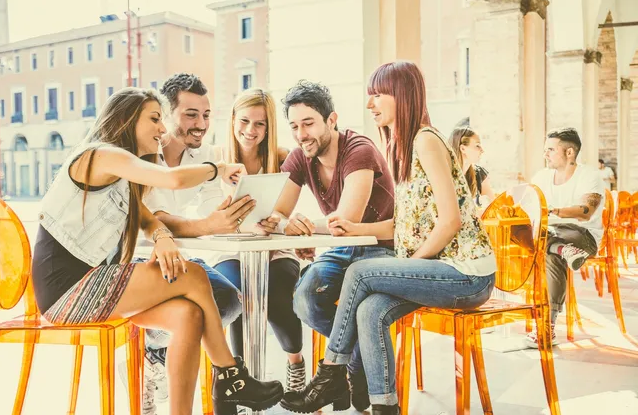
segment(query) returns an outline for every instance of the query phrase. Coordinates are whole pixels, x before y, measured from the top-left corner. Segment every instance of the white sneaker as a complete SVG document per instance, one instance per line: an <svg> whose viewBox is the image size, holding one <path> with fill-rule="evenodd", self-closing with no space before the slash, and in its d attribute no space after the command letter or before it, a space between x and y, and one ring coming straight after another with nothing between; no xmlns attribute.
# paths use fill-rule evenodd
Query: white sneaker
<svg viewBox="0 0 638 415"><path fill-rule="evenodd" d="M151 350L147 350L144 361L145 363L145 384L148 380L153 383L155 388L155 397L159 403L166 402L168 399L168 390L166 372L166 368L161 359L156 356L155 351Z"/></svg>
<svg viewBox="0 0 638 415"><path fill-rule="evenodd" d="M527 334L525 341L529 349L530 348L538 348L538 335L537 330L535 327L534 330ZM555 331L555 323L550 325L551 335L551 343L553 346L558 345L558 340Z"/></svg>
<svg viewBox="0 0 638 415"><path fill-rule="evenodd" d="M568 245L564 245L561 251L561 256L567 263L569 267L572 271L576 271L580 269L584 264L589 255L588 253L581 249L576 247L571 244L566 244Z"/></svg>

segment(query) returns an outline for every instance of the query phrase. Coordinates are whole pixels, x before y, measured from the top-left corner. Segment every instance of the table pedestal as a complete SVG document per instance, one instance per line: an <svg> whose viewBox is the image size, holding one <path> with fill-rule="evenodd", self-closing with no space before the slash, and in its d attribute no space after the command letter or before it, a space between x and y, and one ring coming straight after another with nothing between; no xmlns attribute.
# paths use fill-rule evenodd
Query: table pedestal
<svg viewBox="0 0 638 415"><path fill-rule="evenodd" d="M254 251L252 252L240 252L241 276L241 288L243 296L242 306L243 312L244 360L250 374L258 380L264 380L266 373L265 359L266 355L266 346L268 303L269 262L270 258L269 251ZM264 411L253 411L247 408L247 414L264 414Z"/></svg>

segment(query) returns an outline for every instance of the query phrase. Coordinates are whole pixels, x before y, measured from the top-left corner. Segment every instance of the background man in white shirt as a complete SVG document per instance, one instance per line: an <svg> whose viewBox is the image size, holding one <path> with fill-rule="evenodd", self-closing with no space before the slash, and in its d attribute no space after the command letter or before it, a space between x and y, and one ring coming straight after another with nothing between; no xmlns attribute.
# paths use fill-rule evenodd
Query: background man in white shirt
<svg viewBox="0 0 638 415"><path fill-rule="evenodd" d="M551 310L551 327L552 343L557 344L554 329L555 321L564 304L566 292L567 267L575 271L583 265L588 257L596 254L603 235L602 214L605 189L598 170L589 166L577 164L576 159L581 148L581 141L576 130L572 128L565 128L549 132L545 144L544 155L548 166L536 174L532 180L545 194L550 213L547 245L546 270L548 281L548 291ZM535 330L526 337L531 347L537 347L537 336Z"/></svg>
<svg viewBox="0 0 638 415"><path fill-rule="evenodd" d="M606 166L603 159L599 159L599 172L606 188L611 191L612 189L612 184L616 182L614 171L610 167Z"/></svg>
<svg viewBox="0 0 638 415"><path fill-rule="evenodd" d="M162 139L157 163L171 167L208 162L217 162L223 159L222 148L203 142L204 137L209 127L210 105L206 88L198 77L190 74L181 73L172 76L164 84L160 92L169 100L170 112L166 125L168 132ZM224 200L220 175L214 180L189 189L175 190L154 188L144 199L145 205L178 237L195 237L204 234L229 233L235 232L241 222L254 207L254 203L247 197L230 205L230 197ZM155 390L159 401L167 399L165 356L170 335L160 330L146 330L145 383L143 402L143 415L156 415ZM203 267L208 275L224 326L228 325L241 314L240 293L230 281L200 258L188 258Z"/></svg>

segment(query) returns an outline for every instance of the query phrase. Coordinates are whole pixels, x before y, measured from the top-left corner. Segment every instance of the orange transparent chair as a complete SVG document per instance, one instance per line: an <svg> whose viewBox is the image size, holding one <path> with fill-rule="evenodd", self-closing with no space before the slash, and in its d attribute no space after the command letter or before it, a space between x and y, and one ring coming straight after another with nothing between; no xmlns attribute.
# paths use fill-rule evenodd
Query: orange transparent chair
<svg viewBox="0 0 638 415"><path fill-rule="evenodd" d="M606 277L609 291L612 295L616 315L621 332L626 333L618 282L618 259L614 236L613 218L614 206L613 197L610 191L606 190L604 210L602 214L603 228L603 235L597 256L588 258L584 265L580 269L581 275L584 280L589 279L589 266L593 271L595 284L599 297L603 297L604 287L604 277ZM567 337L569 341L574 341L574 332L573 328L575 320L582 330L582 325L577 306L573 272L568 268L566 302Z"/></svg>
<svg viewBox="0 0 638 415"><path fill-rule="evenodd" d="M617 248L620 253L623 263L624 268L628 270L627 259L631 251L634 255L634 261L638 263L638 239L636 239L636 231L638 227L638 192L632 195L624 191L619 193L618 212L616 217L615 238L615 243Z"/></svg>
<svg viewBox="0 0 638 415"><path fill-rule="evenodd" d="M23 343L22 366L12 414L17 415L21 414L27 390L36 344L49 344L70 345L75 347L74 367L72 373L68 415L75 414L78 394L84 346L96 346L98 350L100 397L100 410L102 415L113 415L115 411L115 396L114 353L116 348L126 344L129 388L130 415L140 415L141 366L138 328L126 320L120 320L107 323L70 326L53 326L42 319L35 302L34 292L31 283L31 251L28 237L20 220L10 207L0 198L0 308L4 310L13 309L22 299L26 313L11 320L0 323L0 343Z"/></svg>
<svg viewBox="0 0 638 415"><path fill-rule="evenodd" d="M413 338L416 345L419 338L417 330L425 330L455 337L454 355L456 372L456 415L470 415L470 363L473 362L481 402L485 414L493 414L484 364L480 333L481 329L523 320L528 321L533 318L538 328L538 345L546 395L551 415L559 415L560 411L550 336L550 310L547 292L545 264L548 213L544 195L536 186L525 184L514 188L500 195L488 206L483 215L483 223L488 233L497 259L496 288L508 294L520 296L520 302L500 300L495 292L487 303L475 310L460 310L423 307L400 320L398 330L402 333L397 352L397 391L402 414L408 414L409 402L411 354ZM417 377L420 371L420 344L417 354Z"/></svg>

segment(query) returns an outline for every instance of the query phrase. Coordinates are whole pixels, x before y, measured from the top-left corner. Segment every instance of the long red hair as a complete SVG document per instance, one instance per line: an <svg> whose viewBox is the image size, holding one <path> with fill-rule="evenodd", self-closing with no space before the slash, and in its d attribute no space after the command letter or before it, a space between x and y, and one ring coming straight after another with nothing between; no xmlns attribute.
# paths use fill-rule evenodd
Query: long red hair
<svg viewBox="0 0 638 415"><path fill-rule="evenodd" d="M408 61L397 61L384 64L377 68L371 76L368 85L368 95L382 94L394 96L396 108L394 131L390 131L389 127L385 126L380 128L381 139L385 140L387 157L396 184L410 179L414 139L421 128L431 125L426 105L426 91L424 78L416 64Z"/></svg>

